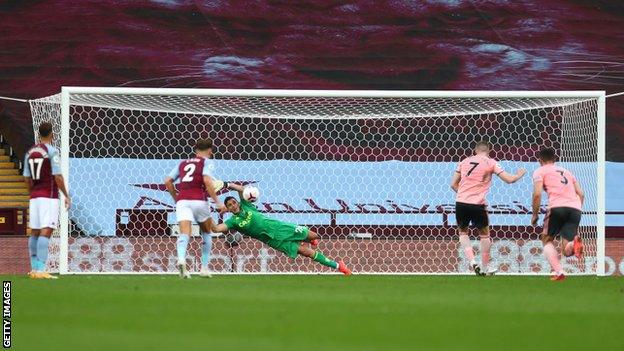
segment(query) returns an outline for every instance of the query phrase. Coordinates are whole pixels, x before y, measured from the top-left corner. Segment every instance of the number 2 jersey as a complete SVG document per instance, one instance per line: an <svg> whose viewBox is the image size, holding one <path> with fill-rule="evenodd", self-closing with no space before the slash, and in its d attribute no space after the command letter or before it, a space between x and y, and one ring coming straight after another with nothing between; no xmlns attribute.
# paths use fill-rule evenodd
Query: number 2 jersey
<svg viewBox="0 0 624 351"><path fill-rule="evenodd" d="M47 198L58 199L59 195L59 190L53 175L61 175L60 159L58 151L56 148L49 144L40 143L33 146L26 152L23 175L32 179L32 186L30 194L30 198Z"/></svg>
<svg viewBox="0 0 624 351"><path fill-rule="evenodd" d="M169 177L173 179L174 181L179 178L180 182L177 186L178 193L177 200L198 200L207 201L208 194L204 184L203 176L212 176L214 169L214 163L209 159L201 157L196 157L181 161L170 173Z"/></svg>
<svg viewBox="0 0 624 351"><path fill-rule="evenodd" d="M542 182L544 190L548 195L548 208L565 207L573 208L581 210L581 202L579 197L576 193L575 184L577 181L574 175L566 169L555 165L556 164L548 164L538 168L533 174L533 182Z"/></svg>
<svg viewBox="0 0 624 351"><path fill-rule="evenodd" d="M475 155L465 159L458 164L456 172L460 173L461 177L457 194L456 201L461 203L479 205L486 205L486 196L491 184L493 174L498 175L504 171L497 161L486 156L480 155Z"/></svg>

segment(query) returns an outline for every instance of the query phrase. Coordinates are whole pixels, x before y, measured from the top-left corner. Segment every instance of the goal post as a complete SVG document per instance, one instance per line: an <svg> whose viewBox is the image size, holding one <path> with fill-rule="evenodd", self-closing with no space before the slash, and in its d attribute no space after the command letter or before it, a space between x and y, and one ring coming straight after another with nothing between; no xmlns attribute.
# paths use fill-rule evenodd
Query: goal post
<svg viewBox="0 0 624 351"><path fill-rule="evenodd" d="M597 151L598 155L597 170L597 236L596 240L597 250L596 254L597 260L596 274L599 276L605 276L606 238L606 149L606 98L604 90L597 93Z"/></svg>
<svg viewBox="0 0 624 351"><path fill-rule="evenodd" d="M504 274L547 274L550 268L542 256L537 229L530 226L531 172L538 167L533 153L543 145L556 148L562 164L576 174L588 195L579 232L588 244L584 260L569 258L563 263L570 274L605 274L605 93L601 91L380 91L63 87L60 94L31 101L34 129L43 120L52 120L62 158L62 171L75 204L69 212L62 210L50 267L63 274L98 273L174 273L176 227L174 204L160 184L171 167L191 154L195 139L208 136L215 141L216 179L257 185L262 191L257 206L269 216L308 226L322 235L321 248L327 256L344 258L356 272L375 274L468 274L468 264L457 244L454 216L454 195L448 185L457 161L470 154L475 141L486 139L494 146L491 154L510 173L523 166L529 174L512 186L494 179L488 198L493 240L492 261ZM215 237L210 268L219 273L330 273L303 258L291 259L253 240L233 233ZM198 271L200 237L194 236L189 246L190 268ZM475 249L478 254L478 237L471 233Z"/></svg>

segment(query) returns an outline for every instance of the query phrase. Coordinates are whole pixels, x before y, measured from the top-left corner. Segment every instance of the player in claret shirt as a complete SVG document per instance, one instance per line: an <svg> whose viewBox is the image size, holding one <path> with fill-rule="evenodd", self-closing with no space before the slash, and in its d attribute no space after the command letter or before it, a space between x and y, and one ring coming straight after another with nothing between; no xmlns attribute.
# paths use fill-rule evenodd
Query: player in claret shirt
<svg viewBox="0 0 624 351"><path fill-rule="evenodd" d="M68 210L71 205L71 200L68 194L61 171L59 152L52 144L53 138L52 123L44 122L40 124L38 131L40 142L32 147L26 152L23 175L30 193L29 210L31 234L28 243L31 265L30 277L37 279L57 279L45 271L50 237L58 225L59 203L59 189L65 197L65 205Z"/></svg>
<svg viewBox="0 0 624 351"><path fill-rule="evenodd" d="M207 196L211 197L219 210L224 211L225 207L217 197L212 174L215 165L211 160L213 143L211 139L201 139L196 142L195 149L196 153L195 157L182 161L173 169L165 180L165 186L176 203L176 216L180 229L180 233L177 240L177 253L178 261L176 265L182 278L191 278L186 266L186 253L191 234L193 219L199 224L202 232L202 260L201 276L210 277L208 269L209 257L212 245L212 239L209 221L211 213L210 205L207 200ZM179 177L180 181L176 190L174 183Z"/></svg>
<svg viewBox="0 0 624 351"><path fill-rule="evenodd" d="M456 199L456 220L459 231L459 241L476 275L493 275L497 270L489 266L491 242L489 230L489 222L487 210L486 196L492 183L492 175L496 175L505 182L509 184L516 182L527 172L520 167L514 176L504 171L497 161L489 157L490 147L488 142L480 141L475 145L474 154L459 163L452 178L451 187L457 194ZM480 239L481 267L477 264L472 246L469 237L469 227L471 223L479 232Z"/></svg>
<svg viewBox="0 0 624 351"><path fill-rule="evenodd" d="M580 236L576 234L581 218L581 210L584 199L583 190L573 174L565 168L555 165L556 157L554 149L550 148L544 148L537 154L541 166L533 174L534 187L532 201L532 217L531 224L536 227L540 210L542 190L548 194L548 209L545 217L541 239L544 245L543 253L554 271L551 280L556 281L564 280L565 276L556 249L553 244L553 239L557 236L561 236L564 255L568 257L574 255L578 258L582 258L583 246Z"/></svg>

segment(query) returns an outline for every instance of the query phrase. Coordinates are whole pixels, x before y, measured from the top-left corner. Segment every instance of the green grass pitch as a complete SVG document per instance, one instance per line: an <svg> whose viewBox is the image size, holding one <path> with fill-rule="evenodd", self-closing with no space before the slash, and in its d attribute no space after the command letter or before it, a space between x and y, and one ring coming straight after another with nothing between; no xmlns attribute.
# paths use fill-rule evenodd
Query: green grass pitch
<svg viewBox="0 0 624 351"><path fill-rule="evenodd" d="M624 278L570 277L564 282L550 282L547 277L398 276L217 276L211 279L182 280L172 276L64 276L55 281L33 280L20 276L2 276L3 280L12 280L12 341L14 350L213 350L315 350L546 350L624 350Z"/></svg>

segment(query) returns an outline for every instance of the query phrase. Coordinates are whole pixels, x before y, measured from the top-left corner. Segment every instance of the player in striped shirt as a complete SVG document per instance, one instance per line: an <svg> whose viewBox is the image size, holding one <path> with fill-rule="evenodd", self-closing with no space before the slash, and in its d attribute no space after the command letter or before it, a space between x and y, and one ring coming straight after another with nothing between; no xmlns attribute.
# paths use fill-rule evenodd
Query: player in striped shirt
<svg viewBox="0 0 624 351"><path fill-rule="evenodd" d="M489 143L480 140L475 146L474 155L462 160L458 165L452 178L451 187L457 194L456 199L456 220L458 227L460 244L476 275L493 275L497 270L489 266L491 241L489 230L489 221L487 211L486 195L491 185L492 175L496 175L505 182L510 184L519 180L527 172L521 167L514 176L504 171L497 161L489 157L490 148ZM480 239L481 267L477 264L469 236L469 227L471 223L479 232Z"/></svg>
<svg viewBox="0 0 624 351"><path fill-rule="evenodd" d="M548 196L548 209L545 217L541 239L544 245L543 253L554 271L551 280L556 281L564 280L565 276L556 249L553 244L553 239L557 236L561 236L562 252L566 257L574 255L579 259L583 254L583 245L580 236L576 234L581 218L581 210L584 199L583 190L573 174L568 170L555 164L556 156L554 149L550 148L544 148L537 154L541 166L533 174L534 187L532 201L532 217L531 224L536 227L540 210L542 191L546 192Z"/></svg>

